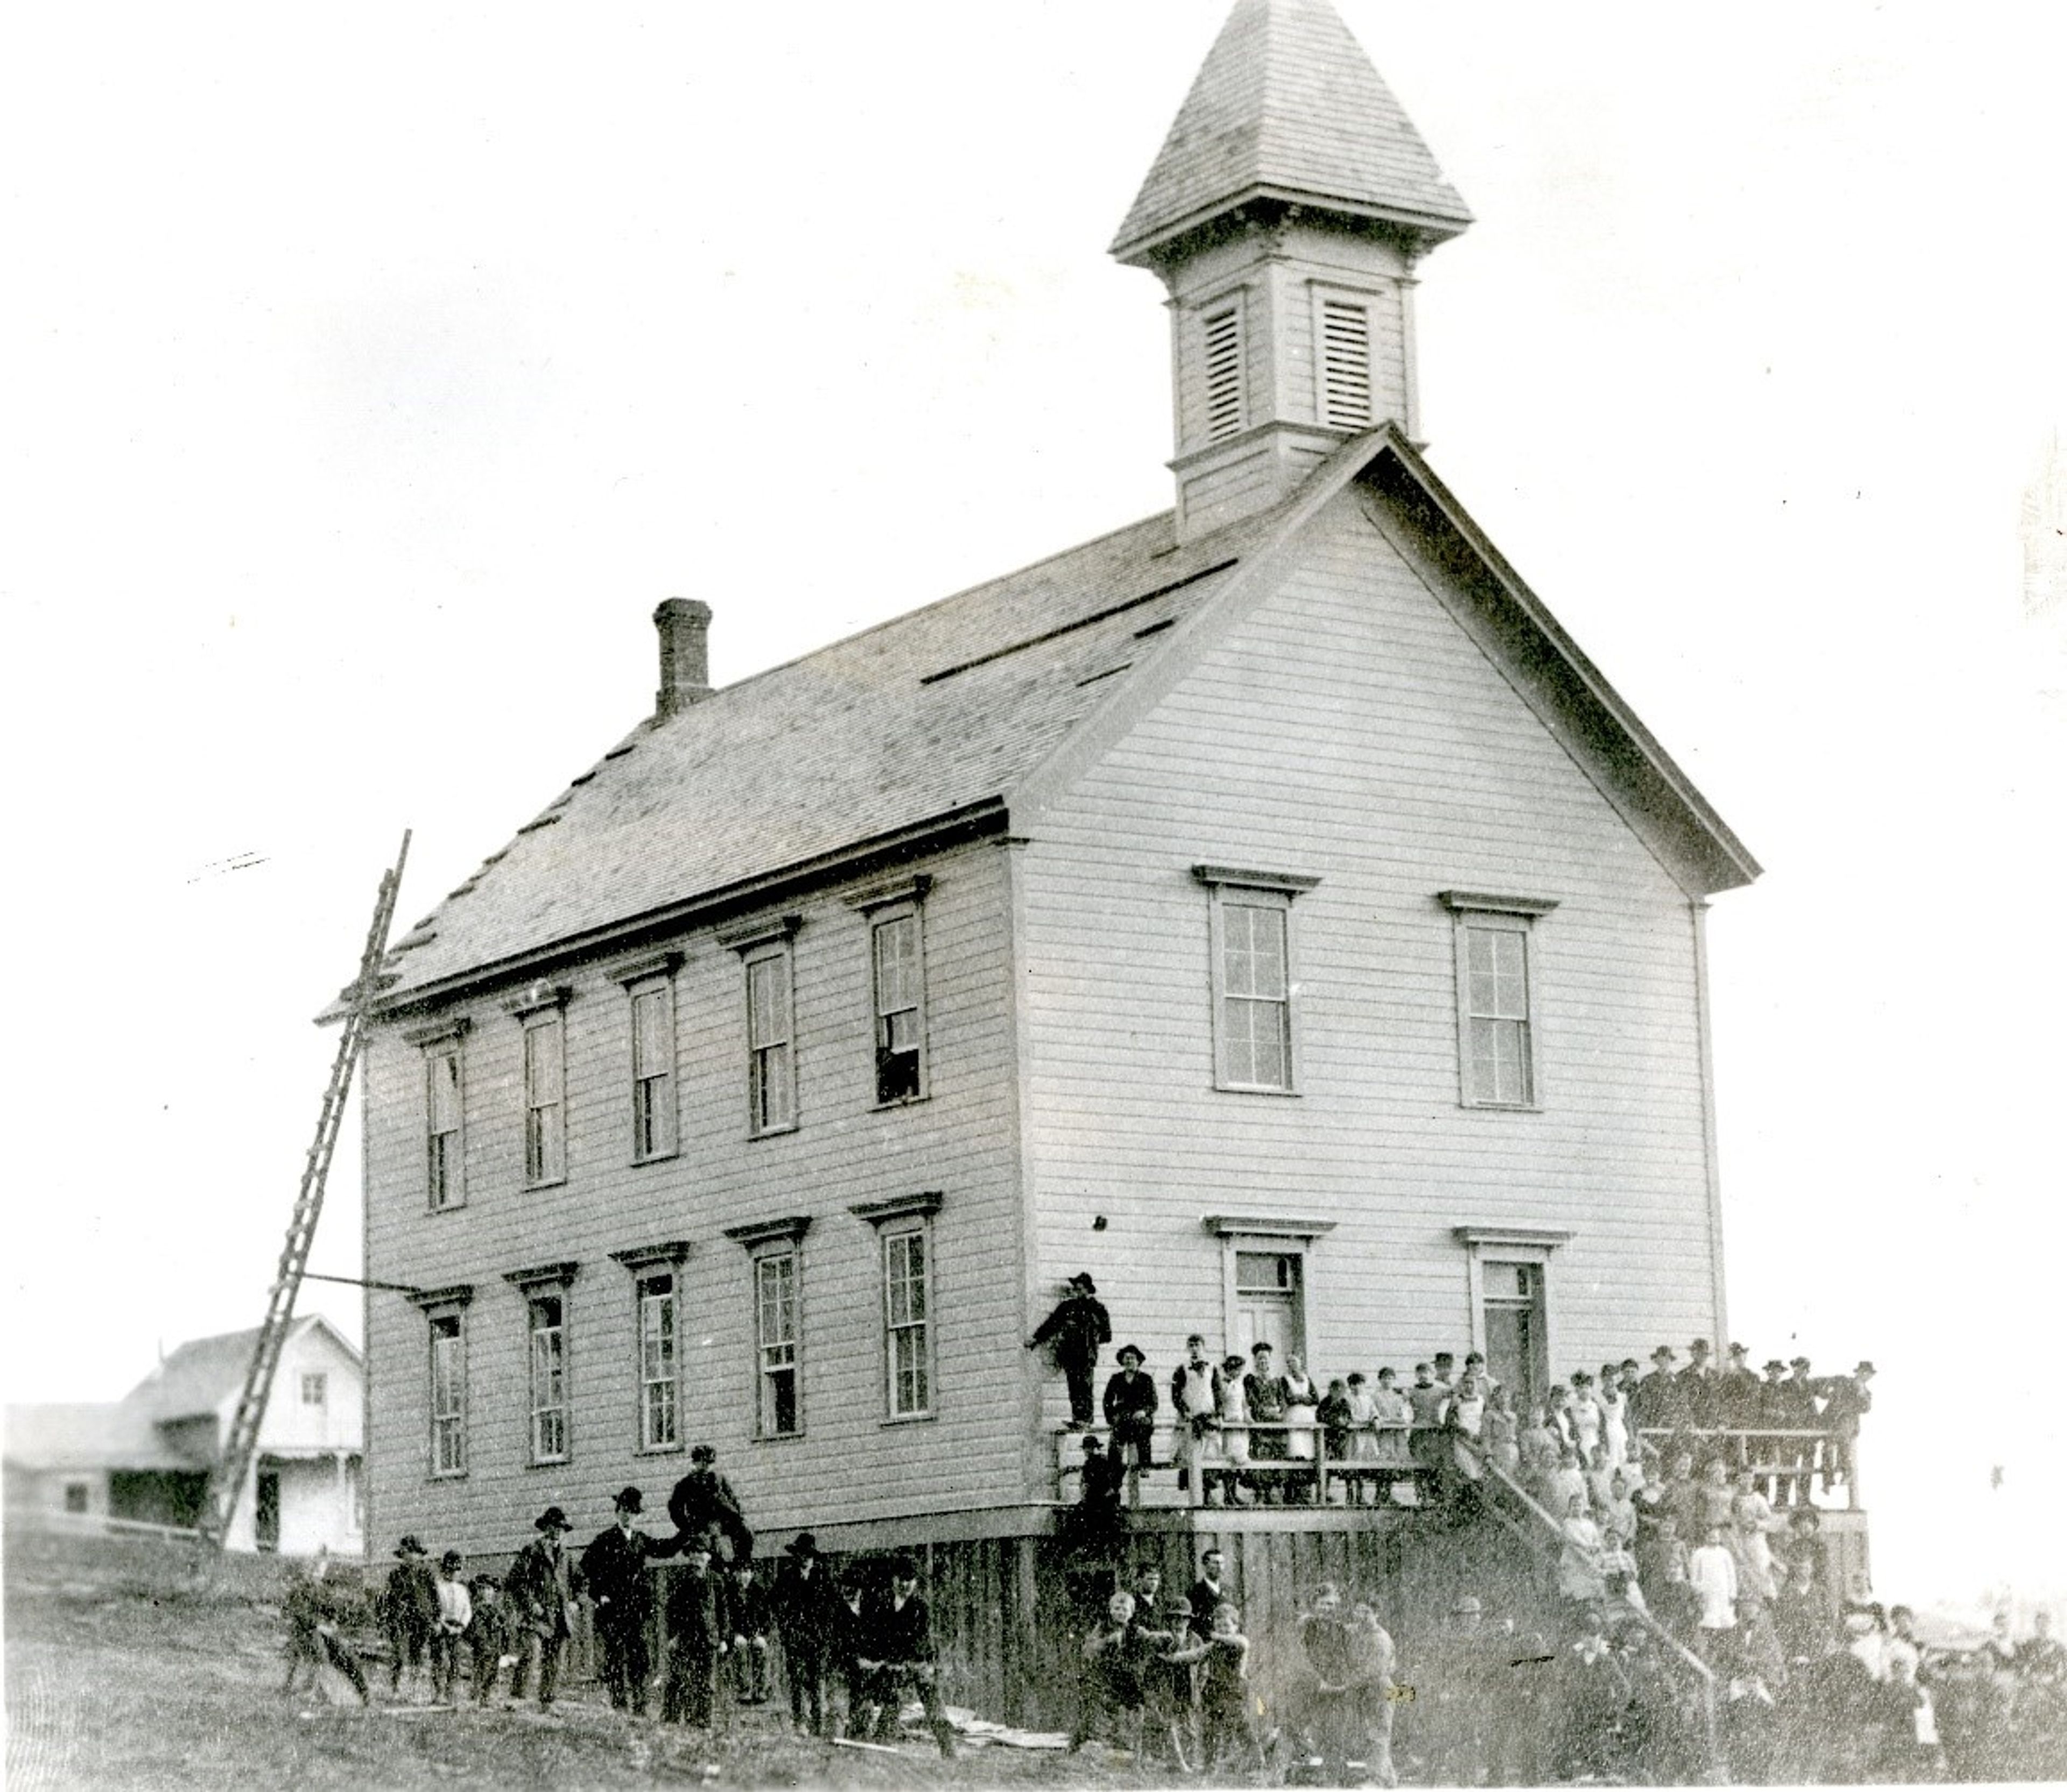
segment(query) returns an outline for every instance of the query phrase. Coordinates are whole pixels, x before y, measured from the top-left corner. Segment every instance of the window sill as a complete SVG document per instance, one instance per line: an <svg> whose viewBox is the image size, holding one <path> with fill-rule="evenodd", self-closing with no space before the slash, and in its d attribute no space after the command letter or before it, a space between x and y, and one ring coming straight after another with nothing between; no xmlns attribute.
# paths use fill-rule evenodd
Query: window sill
<svg viewBox="0 0 2067 1792"><path fill-rule="evenodd" d="M679 1441L664 1444L642 1445L635 1450L635 1454L642 1457L656 1457L678 1456L682 1453L683 1446Z"/></svg>
<svg viewBox="0 0 2067 1792"><path fill-rule="evenodd" d="M666 1151L644 1156L635 1155L630 1160L631 1167L637 1168L672 1160L680 1155L679 1148L673 1148Z"/></svg>
<svg viewBox="0 0 2067 1792"><path fill-rule="evenodd" d="M465 1481L467 1477L467 1472L463 1469L449 1471L435 1472L427 1477L427 1481L433 1483Z"/></svg>
<svg viewBox="0 0 2067 1792"><path fill-rule="evenodd" d="M563 1173L551 1178L537 1181L527 1182L523 1185L523 1192L527 1193L542 1190L566 1186L570 1178Z"/></svg>
<svg viewBox="0 0 2067 1792"><path fill-rule="evenodd" d="M801 1442L806 1435L802 1429L786 1433L757 1433L753 1440L755 1444L772 1444L779 1445Z"/></svg>
<svg viewBox="0 0 2067 1792"><path fill-rule="evenodd" d="M924 1412L887 1416L879 1423L885 1428L936 1422L938 1415L931 1410Z"/></svg>
<svg viewBox="0 0 2067 1792"><path fill-rule="evenodd" d="M1260 1085L1246 1085L1216 1081L1212 1086L1216 1091L1246 1095L1297 1098L1302 1096L1302 1091L1296 1088Z"/></svg>
<svg viewBox="0 0 2067 1792"><path fill-rule="evenodd" d="M930 1099L930 1091L926 1091L916 1095L896 1098L890 1100L879 1100L872 1104L871 1111L875 1112L884 1112L924 1104Z"/></svg>
<svg viewBox="0 0 2067 1792"><path fill-rule="evenodd" d="M746 1136L749 1142L771 1138L784 1136L796 1133L800 1128L798 1123L792 1122L784 1125L749 1131Z"/></svg>
<svg viewBox="0 0 2067 1792"><path fill-rule="evenodd" d="M424 1210L426 1214L434 1216L464 1210L467 1204L463 1198L437 1205L428 1204Z"/></svg>
<svg viewBox="0 0 2067 1792"><path fill-rule="evenodd" d="M1530 1113L1544 1111L1542 1103L1537 1102L1512 1103L1479 1100L1460 1099L1458 1104L1460 1108L1468 1111L1485 1111L1506 1112Z"/></svg>
<svg viewBox="0 0 2067 1792"><path fill-rule="evenodd" d="M530 1460L525 1465L526 1470L550 1469L562 1469L568 1466L571 1461L571 1456Z"/></svg>

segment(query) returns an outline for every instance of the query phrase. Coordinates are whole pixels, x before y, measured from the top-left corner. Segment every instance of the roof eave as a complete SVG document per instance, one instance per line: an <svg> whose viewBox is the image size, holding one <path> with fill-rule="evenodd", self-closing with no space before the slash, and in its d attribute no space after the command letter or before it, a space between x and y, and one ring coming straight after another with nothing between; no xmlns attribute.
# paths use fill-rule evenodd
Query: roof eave
<svg viewBox="0 0 2067 1792"><path fill-rule="evenodd" d="M1423 252L1462 233L1473 221L1471 213L1460 206L1456 211L1419 208L1260 182L1202 204L1172 220L1130 231L1124 226L1107 251L1123 264L1152 267L1161 250L1212 224L1216 218L1255 202L1270 201L1310 212L1337 214L1363 221L1391 225L1419 237Z"/></svg>

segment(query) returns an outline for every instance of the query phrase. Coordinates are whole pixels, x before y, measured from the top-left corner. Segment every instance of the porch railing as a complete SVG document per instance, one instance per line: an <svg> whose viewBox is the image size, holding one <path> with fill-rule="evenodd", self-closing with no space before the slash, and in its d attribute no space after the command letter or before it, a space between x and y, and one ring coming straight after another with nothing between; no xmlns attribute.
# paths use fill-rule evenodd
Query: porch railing
<svg viewBox="0 0 2067 1792"><path fill-rule="evenodd" d="M1822 1428L1682 1427L1643 1428L1638 1435L1662 1457L1676 1448L1691 1450L1697 1456L1720 1454L1733 1473L1748 1469L1774 1491L1774 1503L1809 1504L1812 1484L1820 1477L1826 1491L1843 1488L1847 1510L1861 1510L1857 1438Z"/></svg>
<svg viewBox="0 0 2067 1792"><path fill-rule="evenodd" d="M1312 1490L1315 1503L1330 1504L1331 1491L1374 1488L1405 1505L1391 1489L1421 1487L1431 1473L1431 1465L1412 1457L1412 1436L1445 1435L1443 1428L1373 1423L1350 1426L1353 1448L1347 1455L1330 1453L1326 1428L1315 1421L1220 1423L1196 1440L1187 1422L1161 1420L1153 1428L1147 1471L1188 1471L1188 1504L1204 1506L1208 1491L1245 1486L1258 1490L1274 1487ZM1067 1428L1056 1433L1058 1493L1066 1501L1074 1496L1071 1478L1081 1473L1082 1439L1094 1436L1111 1449L1111 1428L1096 1425L1082 1429ZM1130 1467L1124 1489L1127 1504L1140 1505L1140 1467ZM1255 1454L1256 1441L1264 1436L1285 1439L1285 1455ZM1353 1443L1357 1434L1378 1439L1379 1456L1357 1455ZM1387 1436L1403 1441L1389 1460L1383 1454Z"/></svg>

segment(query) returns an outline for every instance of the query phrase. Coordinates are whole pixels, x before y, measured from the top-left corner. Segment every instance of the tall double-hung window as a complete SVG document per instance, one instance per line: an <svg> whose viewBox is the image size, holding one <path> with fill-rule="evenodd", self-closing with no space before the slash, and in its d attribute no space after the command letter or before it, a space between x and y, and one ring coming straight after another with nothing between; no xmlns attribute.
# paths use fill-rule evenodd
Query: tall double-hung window
<svg viewBox="0 0 2067 1792"><path fill-rule="evenodd" d="M808 1216L795 1216L729 1229L727 1235L746 1249L753 1349L752 1392L757 1438L778 1439L799 1435L804 1428L802 1299L803 1238L811 1223Z"/></svg>
<svg viewBox="0 0 2067 1792"><path fill-rule="evenodd" d="M886 1419L899 1420L931 1417L937 1412L936 1285L932 1219L942 1204L939 1193L928 1192L855 1206L851 1211L877 1226L880 1257Z"/></svg>
<svg viewBox="0 0 2067 1792"><path fill-rule="evenodd" d="M673 1157L678 1148L678 1096L674 973L682 961L680 952L647 953L613 967L608 974L624 988L627 998L629 1062L628 1111L631 1160L637 1164Z"/></svg>
<svg viewBox="0 0 2067 1792"><path fill-rule="evenodd" d="M471 1022L462 1018L409 1030L404 1038L421 1048L424 1087L424 1171L427 1205L432 1212L459 1206L465 1201L465 1087L463 1043Z"/></svg>
<svg viewBox="0 0 2067 1792"><path fill-rule="evenodd" d="M680 1449L681 1436L680 1367L684 1266L691 1250L687 1241L678 1241L613 1253L632 1278L634 1351L633 1378L636 1396L636 1432L640 1453L666 1452Z"/></svg>
<svg viewBox="0 0 2067 1792"><path fill-rule="evenodd" d="M749 1137L759 1137L792 1130L798 1124L793 942L802 916L787 914L724 936L724 941L741 954L745 997L746 1097Z"/></svg>
<svg viewBox="0 0 2067 1792"><path fill-rule="evenodd" d="M1541 1104L1534 931L1537 921L1557 905L1549 900L1446 890L1440 897L1454 916L1461 1105L1531 1109Z"/></svg>
<svg viewBox="0 0 2067 1792"><path fill-rule="evenodd" d="M927 1031L924 924L924 903L933 879L923 874L895 886L870 892L854 902L869 924L875 1101L879 1107L921 1100L928 1093Z"/></svg>
<svg viewBox="0 0 2067 1792"><path fill-rule="evenodd" d="M409 1297L425 1315L428 1330L426 1406L428 1419L428 1469L433 1479L464 1475L468 1468L468 1406L466 1319L473 1290L471 1285L457 1285L418 1293Z"/></svg>
<svg viewBox="0 0 2067 1792"><path fill-rule="evenodd" d="M577 1265L562 1262L513 1273L508 1278L525 1297L528 1368L528 1460L534 1465L566 1461L571 1457L571 1392L568 1339L568 1295Z"/></svg>
<svg viewBox="0 0 2067 1792"><path fill-rule="evenodd" d="M1192 868L1209 893L1209 936L1212 987L1215 1086L1228 1090L1285 1093L1295 1091L1293 900L1297 895L1317 886L1318 878L1201 864Z"/></svg>
<svg viewBox="0 0 2067 1792"><path fill-rule="evenodd" d="M534 983L508 1003L521 1028L524 1180L528 1189L563 1182L566 1176L566 1034L564 1010L570 992L563 988Z"/></svg>

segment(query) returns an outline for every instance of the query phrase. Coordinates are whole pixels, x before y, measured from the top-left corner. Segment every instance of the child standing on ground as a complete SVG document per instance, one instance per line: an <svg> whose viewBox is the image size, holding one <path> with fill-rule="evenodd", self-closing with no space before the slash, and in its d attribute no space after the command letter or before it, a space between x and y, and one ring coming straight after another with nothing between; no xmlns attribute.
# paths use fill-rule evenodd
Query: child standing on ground
<svg viewBox="0 0 2067 1792"><path fill-rule="evenodd" d="M449 1549L441 1556L436 1586L437 1619L430 1640L429 1653L435 1703L453 1704L461 1643L472 1621L473 1610L469 1590L460 1575L465 1562L461 1551Z"/></svg>
<svg viewBox="0 0 2067 1792"><path fill-rule="evenodd" d="M477 1705L486 1705L492 1698L501 1666L511 1659L512 1634L507 1607L503 1603L501 1581L493 1575L478 1576L469 1587L472 1616L465 1632L470 1652L473 1697Z"/></svg>
<svg viewBox="0 0 2067 1792"><path fill-rule="evenodd" d="M1201 1770L1209 1774L1218 1762L1224 1745L1232 1743L1238 1752L1249 1753L1258 1771L1265 1765L1249 1714L1248 1666L1251 1644L1240 1631L1241 1615L1237 1607L1224 1602L1216 1608L1200 1671Z"/></svg>

